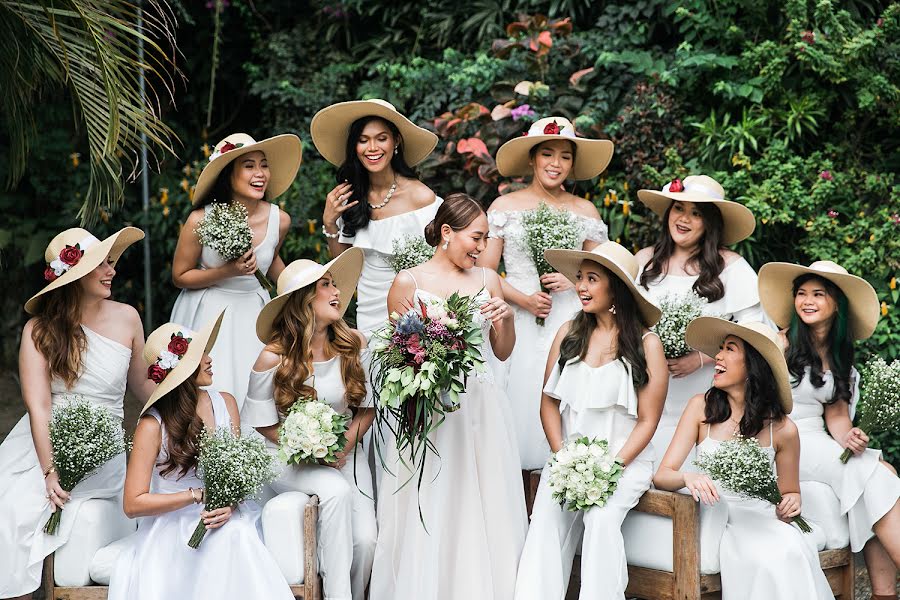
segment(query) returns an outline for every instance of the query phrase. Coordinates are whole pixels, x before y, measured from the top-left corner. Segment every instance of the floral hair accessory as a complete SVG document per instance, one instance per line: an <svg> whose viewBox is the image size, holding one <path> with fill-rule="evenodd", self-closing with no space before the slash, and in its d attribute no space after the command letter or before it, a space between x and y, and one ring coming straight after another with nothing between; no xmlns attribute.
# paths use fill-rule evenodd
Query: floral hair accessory
<svg viewBox="0 0 900 600"><path fill-rule="evenodd" d="M553 121L545 126L543 133L546 135L556 135L560 134L560 128L556 122L557 121Z"/></svg>
<svg viewBox="0 0 900 600"><path fill-rule="evenodd" d="M684 187L680 179L675 178L677 179L673 179L669 185L668 191L675 193L682 192L684 191Z"/></svg>
<svg viewBox="0 0 900 600"><path fill-rule="evenodd" d="M46 281L51 282L55 280L69 270L70 268L78 263L84 254L79 243L73 245L67 245L60 251L59 256L49 263L49 265L45 268L44 277Z"/></svg>
<svg viewBox="0 0 900 600"><path fill-rule="evenodd" d="M162 382L168 374L175 368L186 353L192 338L185 338L182 332L172 334L166 350L162 351L155 363L148 367L148 379L153 380L157 384Z"/></svg>
<svg viewBox="0 0 900 600"><path fill-rule="evenodd" d="M222 145L220 149L214 152L210 155L208 160L211 162L223 154L232 150L241 148L246 144L242 143L234 144L227 142Z"/></svg>

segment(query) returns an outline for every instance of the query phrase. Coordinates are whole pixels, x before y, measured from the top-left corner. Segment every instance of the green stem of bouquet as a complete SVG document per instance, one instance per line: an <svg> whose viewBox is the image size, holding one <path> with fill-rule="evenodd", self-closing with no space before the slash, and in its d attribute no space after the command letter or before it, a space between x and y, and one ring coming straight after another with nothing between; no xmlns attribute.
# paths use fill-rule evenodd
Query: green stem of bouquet
<svg viewBox="0 0 900 600"><path fill-rule="evenodd" d="M535 320L536 324L540 326L545 326L545 319L541 317L536 317ZM541 283L540 288L541 291L549 294L551 292L542 284Z"/></svg>
<svg viewBox="0 0 900 600"><path fill-rule="evenodd" d="M853 455L853 451L849 448L845 448L840 456L840 460L842 464L846 464ZM856 426L865 432L869 432L871 427L869 423L863 419L861 419L860 423Z"/></svg>
<svg viewBox="0 0 900 600"><path fill-rule="evenodd" d="M255 272L255 276L264 289L271 295L269 296L274 296L276 289L272 283L258 267Z"/></svg>
<svg viewBox="0 0 900 600"><path fill-rule="evenodd" d="M48 520L43 530L46 534L53 535L57 533L61 519L62 508L57 507Z"/></svg>
<svg viewBox="0 0 900 600"><path fill-rule="evenodd" d="M201 518L198 523L195 529L188 542L188 546L194 549L197 549L202 541L205 535L207 530L202 518Z"/></svg>
<svg viewBox="0 0 900 600"><path fill-rule="evenodd" d="M801 516L799 515L791 519L793 522L798 525L801 531L805 533L809 533L812 531L810 526L806 520Z"/></svg>

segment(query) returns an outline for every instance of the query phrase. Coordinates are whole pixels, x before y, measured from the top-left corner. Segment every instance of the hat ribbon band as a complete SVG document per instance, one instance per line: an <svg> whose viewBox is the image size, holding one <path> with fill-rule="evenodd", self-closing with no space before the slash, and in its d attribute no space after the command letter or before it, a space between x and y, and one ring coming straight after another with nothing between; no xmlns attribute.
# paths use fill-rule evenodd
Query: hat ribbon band
<svg viewBox="0 0 900 600"><path fill-rule="evenodd" d="M703 195L715 200L724 200L724 196L718 193L712 189L704 185L695 183L685 184L682 181L683 191L679 193L693 193ZM670 184L666 184L661 191L665 192L669 192Z"/></svg>

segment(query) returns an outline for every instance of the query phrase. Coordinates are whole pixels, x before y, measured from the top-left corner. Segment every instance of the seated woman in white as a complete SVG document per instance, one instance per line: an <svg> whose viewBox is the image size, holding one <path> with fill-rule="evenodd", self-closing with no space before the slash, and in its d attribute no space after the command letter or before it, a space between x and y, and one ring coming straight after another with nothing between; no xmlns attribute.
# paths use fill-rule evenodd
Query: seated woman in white
<svg viewBox="0 0 900 600"><path fill-rule="evenodd" d="M628 512L650 486L654 456L650 442L662 412L668 380L667 364L660 339L647 329L659 320L660 310L643 297L633 282L638 270L637 261L623 246L609 241L591 251L549 250L544 253L549 263L573 282L583 309L572 320L563 324L552 344L545 371L541 410L542 424L552 452L558 452L566 439L576 434L608 440L610 451L626 466L615 491L604 506L576 512L565 509L552 496L547 479L550 471L545 469L538 488L529 529L518 572L515 600L564 598L576 549L583 533L580 599L588 600L623 599L628 577L621 525Z"/></svg>
<svg viewBox="0 0 900 600"><path fill-rule="evenodd" d="M725 500L728 510L728 520L720 545L722 600L766 599L771 600L818 600L834 598L816 554L799 529L790 524L790 520L801 513L798 472L800 444L797 428L788 417L792 404L787 368L775 331L761 323L738 324L714 317L699 317L688 326L686 338L687 345L715 358L715 372L712 387L703 395L695 395L689 401L653 481L657 488L673 491L686 487L696 500L709 505ZM682 463L696 445L698 455L714 453L721 442L737 435L756 438L770 458L783 499L776 507L764 500L743 498L721 486L705 474L680 470Z"/></svg>
<svg viewBox="0 0 900 600"><path fill-rule="evenodd" d="M144 358L148 365L148 377L160 382L144 407L135 432L133 448L127 469L123 502L125 512L130 518L143 517L138 530L119 555L111 576L108 596L109 600L160 600L176 598L215 598L220 599L273 598L289 600L293 597L287 582L258 535L256 524L258 513L250 503L208 511L203 510L204 490L196 472L198 453L197 440L201 430L230 427L237 436L241 433L238 412L234 396L205 387L213 384L212 360L209 355L223 318L222 312L213 321L197 333L177 324L167 323L151 333L144 348ZM194 550L187 543L201 517L208 528L200 547ZM174 368L158 362L164 350L181 356Z"/></svg>

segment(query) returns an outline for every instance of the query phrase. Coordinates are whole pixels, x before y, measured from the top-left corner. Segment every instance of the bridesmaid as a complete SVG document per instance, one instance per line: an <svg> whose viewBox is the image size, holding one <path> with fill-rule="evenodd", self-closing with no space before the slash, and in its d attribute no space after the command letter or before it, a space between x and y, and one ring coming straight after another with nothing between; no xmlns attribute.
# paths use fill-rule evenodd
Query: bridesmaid
<svg viewBox="0 0 900 600"><path fill-rule="evenodd" d="M686 487L696 500L708 505L724 501L728 510L727 524L720 545L720 557L723 600L747 600L763 598L774 600L813 600L832 599L833 595L819 563L818 555L799 529L788 522L801 513L798 471L800 441L797 428L787 415L791 411L792 401L787 368L776 332L766 325L754 322L739 324L715 317L700 317L689 324L686 343L715 358L715 371L712 387L690 399L653 481L657 488L672 491ZM714 453L721 442L737 435L756 438L773 465L783 500L777 507L763 500L745 499L721 487L705 474L680 470L695 444L699 455Z"/></svg>
<svg viewBox="0 0 900 600"><path fill-rule="evenodd" d="M477 298L481 309L472 317L482 325L485 341L481 349L486 361L486 372L468 376L465 392L460 395L460 407L428 436L435 452L427 454L421 486L409 481L420 465L413 463L408 455L400 456L392 439L384 439L385 470L378 500L378 535L370 594L371 600L455 600L469 596L481 600L508 600L513 597L517 562L525 539L526 519L522 481L506 396L493 380L494 353L499 360L507 359L516 340L511 314L503 298L498 274L475 266L479 254L485 250L488 232L487 218L480 205L466 194L452 194L439 208L433 222L425 230L426 241L437 249L431 260L397 276L388 297L388 308L403 314L412 306L438 304L455 292Z"/></svg>
<svg viewBox="0 0 900 600"><path fill-rule="evenodd" d="M849 519L851 551L863 552L872 582L873 599L896 599L897 566L900 561L900 481L892 467L882 460L880 451L866 448L870 439L865 432L852 425L851 414L858 398L859 375L854 367L854 341L870 338L878 321L880 308L876 293L868 282L830 261L817 261L807 267L786 263L769 263L760 270L759 287L764 309L782 328L781 336L793 382L793 410L790 415L801 433L800 480L822 482L832 487ZM837 458L846 447L856 454L844 465Z"/></svg>
<svg viewBox="0 0 900 600"><path fill-rule="evenodd" d="M614 151L611 141L578 138L571 123L563 117L547 117L532 124L526 135L507 141L497 152L497 163L500 174L510 177L531 175L532 179L527 188L496 198L487 213L490 229L489 243L478 264L497 270L502 255L507 276L501 281L505 296L512 305L518 342L509 361L506 388L508 396L517 400L511 415L517 436L522 469L537 469L543 466L550 451L539 420L543 368L554 336L560 325L573 317L580 308L572 283L560 273L550 273L539 278L524 238L523 217L543 203L557 210L570 212L578 229L578 246L587 252L607 240L607 229L594 204L566 191L564 185L568 179L582 180L591 179L604 171ZM543 326L537 324L536 316L546 319ZM541 291L541 283L550 293Z"/></svg>
<svg viewBox="0 0 900 600"><path fill-rule="evenodd" d="M144 406L136 428L125 483L123 502L125 513L131 518L142 517L137 533L130 537L117 560L110 581L109 600L190 598L213 597L220 599L269 598L292 599L293 595L278 566L260 539L256 527L257 511L251 509L252 503L206 511L202 509L204 498L203 482L196 474L198 455L197 438L203 429L231 428L236 435L240 435L240 423L236 401L232 395L213 389L213 364L209 354L224 319L222 312L198 332L172 322L161 326L148 337L143 354L147 369L157 368L162 352L167 351L173 341L180 339L185 351L175 366L168 370ZM207 533L198 549L189 548L187 542L201 518L206 525Z"/></svg>
<svg viewBox="0 0 900 600"><path fill-rule="evenodd" d="M293 182L301 162L301 143L295 135L281 135L257 142L247 134L236 133L220 141L200 175L193 196L194 209L181 229L172 265L173 282L181 291L172 310L171 321L196 329L228 307L219 336L220 342L211 356L219 366L217 387L233 394L241 407L246 394L250 368L262 347L254 332L255 318L269 297L254 275L257 268L270 278L277 279L285 266L278 253L290 227L290 216L271 201L283 194ZM253 235L252 248L242 257L226 263L214 250L201 245L195 230L212 204L238 202L246 208Z"/></svg>
<svg viewBox="0 0 900 600"><path fill-rule="evenodd" d="M374 417L366 376L365 339L361 333L348 327L342 317L355 290L363 263L363 251L351 248L324 266L306 259L294 261L284 270L278 281L279 295L264 308L257 319L257 336L266 344L251 372L248 396L242 413L246 424L254 427L265 437L272 452L277 452L280 424L293 402L305 396L328 402L335 411L352 416L347 434L347 443L337 463L317 465L288 465L272 486L275 492L299 491L320 496L319 562L324 581L325 598L350 598L363 600L371 571L376 534L371 472L364 457L357 462L357 444L370 427Z"/></svg>
<svg viewBox="0 0 900 600"><path fill-rule="evenodd" d="M323 219L323 230L332 256L337 256L352 246L363 249L365 257L358 288L356 325L367 337L387 320L387 294L396 274L385 259L393 252L392 241L408 235L421 236L425 225L432 220L441 202L434 192L418 179L412 168L427 158L439 141L435 134L415 125L384 100L373 99L338 103L320 110L312 119L310 131L313 142L324 158L337 167L337 184L326 197Z"/></svg>
<svg viewBox="0 0 900 600"><path fill-rule="evenodd" d="M653 471L653 449L650 443L661 413L669 379L661 340L647 329L658 321L661 312L642 296L636 285L637 261L626 249L614 242L607 242L590 251L546 250L546 259L574 284L583 309L558 329L547 359L540 413L550 448L556 453L573 434L607 439L610 451L626 466L616 490L603 507L594 507L584 512L570 512L553 498L546 478L542 476L518 573L515 600L564 598L568 586L572 563L580 539L582 548L581 599L623 599L628 580L624 543L620 528L626 515L650 486Z"/></svg>
<svg viewBox="0 0 900 600"><path fill-rule="evenodd" d="M116 264L125 249L145 236L139 229L127 227L101 241L82 228L67 229L52 239L46 249L45 287L27 301L24 309L33 316L22 331L19 359L21 390L27 411L0 446L0 550L0 598L27 597L40 585L43 559L67 542L82 502L92 498L116 498L121 492L125 475L125 454L115 457L68 492L60 487L49 437L50 410L77 395L108 410L120 420L124 417L123 400L127 386L142 402L153 391L140 357L143 346L143 326L135 308L110 299ZM42 530L52 511L66 507L57 534L46 535Z"/></svg>
<svg viewBox="0 0 900 600"><path fill-rule="evenodd" d="M759 302L756 272L740 255L726 248L750 236L755 228L755 218L746 206L724 199L724 190L718 182L704 174L671 181L661 190L639 190L638 199L663 219L656 245L640 250L636 256L641 266L640 284L654 303L658 305L664 296L673 294L684 295L692 290L709 301L703 312L739 322L766 321ZM662 449L668 446L680 417L689 398L706 390L713 375L713 359L700 352L692 352L682 357L668 360L670 378L667 397L660 423L653 441L655 447Z"/></svg>

